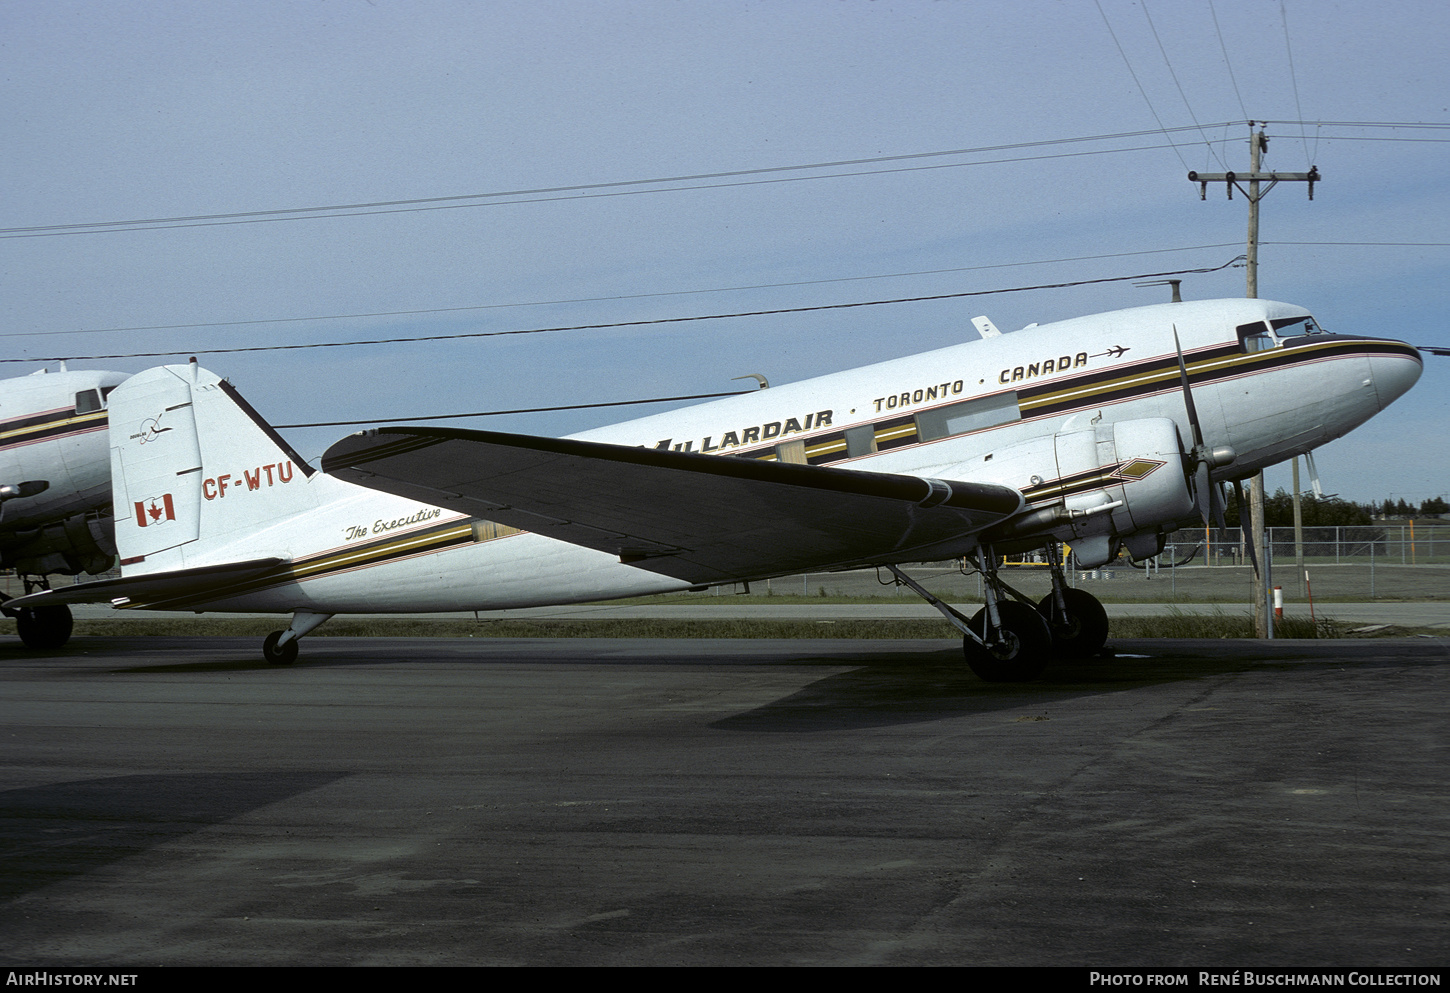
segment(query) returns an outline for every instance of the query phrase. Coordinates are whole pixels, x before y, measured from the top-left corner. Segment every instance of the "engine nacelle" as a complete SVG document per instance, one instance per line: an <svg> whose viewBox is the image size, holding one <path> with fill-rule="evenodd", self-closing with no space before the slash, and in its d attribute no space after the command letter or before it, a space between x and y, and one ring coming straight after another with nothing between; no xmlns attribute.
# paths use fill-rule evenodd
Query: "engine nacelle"
<svg viewBox="0 0 1450 993"><path fill-rule="evenodd" d="M116 553L113 518L92 513L74 515L53 524L31 530L11 532L0 546L0 567L14 569L19 573L32 575L102 573L114 566Z"/></svg>
<svg viewBox="0 0 1450 993"><path fill-rule="evenodd" d="M986 534L984 539L997 543L1053 537L1071 543L1081 565L1094 567L1112 560L1125 541L1135 558L1155 554L1164 531L1195 514L1196 503L1185 472L1183 449L1176 424L1171 418L1143 418L1104 424L1025 442L961 467L965 478L988 480L1020 488L1032 509ZM1046 478L1055 465L1056 478Z"/></svg>

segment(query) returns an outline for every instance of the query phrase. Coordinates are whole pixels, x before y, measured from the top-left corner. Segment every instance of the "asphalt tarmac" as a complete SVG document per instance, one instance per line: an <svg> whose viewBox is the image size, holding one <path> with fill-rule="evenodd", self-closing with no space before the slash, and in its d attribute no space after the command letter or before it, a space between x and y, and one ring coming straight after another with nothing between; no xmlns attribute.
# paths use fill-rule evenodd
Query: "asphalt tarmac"
<svg viewBox="0 0 1450 993"><path fill-rule="evenodd" d="M1450 643L1443 639L1306 642L1115 641L1120 657L1055 668L1030 686L985 685L969 674L952 642L389 639L308 638L295 668L263 667L254 638L76 639L58 656L31 655L11 636L0 643L0 962L9 965L441 964L700 965L1444 966L1450 959L1450 794L1446 770Z"/></svg>

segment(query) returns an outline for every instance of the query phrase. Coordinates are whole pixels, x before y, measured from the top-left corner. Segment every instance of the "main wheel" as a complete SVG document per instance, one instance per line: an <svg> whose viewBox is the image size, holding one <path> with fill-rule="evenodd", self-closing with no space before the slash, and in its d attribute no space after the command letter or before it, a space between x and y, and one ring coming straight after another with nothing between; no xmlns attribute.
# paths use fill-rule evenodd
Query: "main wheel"
<svg viewBox="0 0 1450 993"><path fill-rule="evenodd" d="M1064 623L1053 623L1053 595L1049 594L1038 603L1037 611L1048 623L1053 640L1053 652L1067 657L1086 658L1096 654L1105 644L1109 629L1109 623L1105 609L1097 598L1084 591L1070 588L1063 591L1067 617Z"/></svg>
<svg viewBox="0 0 1450 993"><path fill-rule="evenodd" d="M274 631L264 639L263 650L263 655L268 664L280 666L291 665L297 657L299 648L299 640L294 638L283 644L277 644L284 631Z"/></svg>
<svg viewBox="0 0 1450 993"><path fill-rule="evenodd" d="M55 605L30 608L19 611L16 616L17 630L20 638L27 647L34 650L52 650L61 648L69 641L73 628L73 617L67 605Z"/></svg>
<svg viewBox="0 0 1450 993"><path fill-rule="evenodd" d="M1001 643L988 649L964 635L963 648L966 663L978 677L987 682L1026 682L1037 678L1046 666L1052 641L1051 634L1044 619L1029 606L1016 601L1003 600L997 604L1001 627ZM969 626L977 635L985 638L988 614L984 607L969 621Z"/></svg>

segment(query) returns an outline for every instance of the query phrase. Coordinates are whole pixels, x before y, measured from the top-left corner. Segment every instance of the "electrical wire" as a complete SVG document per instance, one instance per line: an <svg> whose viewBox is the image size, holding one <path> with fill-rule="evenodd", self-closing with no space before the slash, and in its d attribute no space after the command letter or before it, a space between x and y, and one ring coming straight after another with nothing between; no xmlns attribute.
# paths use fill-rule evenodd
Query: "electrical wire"
<svg viewBox="0 0 1450 993"><path fill-rule="evenodd" d="M836 283L945 274L1128 257L1234 247L1240 243L1234 242L1130 252L1110 253L1042 260L996 263L987 265L785 282L596 297L389 311L157 325L0 333L0 338L38 337L42 336L235 327L276 324L454 313L508 308L619 301L752 290L786 288Z"/></svg>
<svg viewBox="0 0 1450 993"><path fill-rule="evenodd" d="M1284 0L1280 0L1280 7L1281 19L1292 88L1296 105L1296 110L1302 120L1303 115L1293 58L1287 19L1287 13ZM1304 126L1301 122L1301 141L1303 142L1306 155L1306 163L1311 169L1317 156L1318 132L1316 128L1316 139L1314 152L1310 152Z"/></svg>
<svg viewBox="0 0 1450 993"><path fill-rule="evenodd" d="M510 197L541 197L561 193L582 193L626 187L690 182L917 160L929 158L989 153L1150 136L1166 133L1161 129L1094 135L894 155L618 181L429 197L236 212L0 228L0 236L11 237L74 233L94 233L106 229L146 230L152 227L200 226L191 222L234 222L284 219L289 215L350 216L357 213L396 213L382 208L423 208L439 204L469 206L455 202L489 200ZM820 179L876 174L878 170L797 178ZM984 162L954 163L942 168L1025 160L1013 158ZM738 184L724 184L688 187L682 189L721 188ZM1162 146L1146 146L1122 151L1145 150ZM677 187L640 192L669 192ZM891 169L878 172L908 171ZM551 197L545 201L568 198ZM1185 126L1174 130L1192 130ZM528 200L511 202L542 202Z"/></svg>
<svg viewBox="0 0 1450 993"><path fill-rule="evenodd" d="M761 390L746 390L735 391L581 404L499 410L422 416L373 418L369 419L273 425L279 429L291 429L348 426L386 422L398 423L458 419L516 414L578 410L717 398L753 394Z"/></svg>
<svg viewBox="0 0 1450 993"><path fill-rule="evenodd" d="M1141 5L1144 15L1154 39L1157 44L1166 66L1183 102L1209 151L1226 171L1227 166L1198 122L1186 95L1163 45L1148 10L1147 0L1141 0Z"/></svg>
<svg viewBox="0 0 1450 993"><path fill-rule="evenodd" d="M0 235L1 240L225 226L329 218L430 212L468 208L597 199L744 187L950 169L1153 150L1162 146L1144 145L1119 148L990 159L982 161L833 173L816 176L803 176L645 189L532 197L521 199L446 204L442 205L300 214L293 216L257 216L234 220L199 221L194 223L161 224L130 226L96 226L81 230L52 230Z"/></svg>
<svg viewBox="0 0 1450 993"><path fill-rule="evenodd" d="M1135 84L1138 88L1154 119L1158 122L1160 132L1165 134L1162 123L1145 89L1139 80L1123 48L1111 26L1099 0L1093 0L1106 27ZM1169 138L1169 142L1186 171L1190 168L1177 144Z"/></svg>
<svg viewBox="0 0 1450 993"><path fill-rule="evenodd" d="M599 183L432 197L236 212L0 228L0 240L9 239L212 226L317 218L363 216L508 204L554 202L563 200L724 188L772 183L855 177L1092 155L1156 150L1164 146L1157 145L1002 158L945 165L857 171L749 182L717 183L638 190L620 189L631 187L912 160L935 157L985 153L1157 135L1165 137L1186 169L1187 163L1171 134L1231 126L1238 121L1166 128L1155 129L858 159ZM1386 127L1450 128L1450 124L1371 122L1314 122L1277 120L1264 123L1351 127ZM1158 117L1119 44L1119 51L1157 121ZM1341 140L1415 140L1359 138L1341 136ZM1210 147L1228 139L1212 140L1204 139ZM613 193L588 192L613 189Z"/></svg>
<svg viewBox="0 0 1450 993"><path fill-rule="evenodd" d="M766 316L953 299L1036 290L1061 288L1180 275L1216 272L1234 265L1245 257L1238 256L1218 266L1025 286L890 299L680 317L553 327L297 344L245 346L222 348L190 348L151 352L16 358L0 358L0 364L162 357L187 354L227 354L428 342L658 325L699 321Z"/></svg>
<svg viewBox="0 0 1450 993"><path fill-rule="evenodd" d="M1222 31L1217 18L1213 0L1208 0L1208 4L1230 79L1244 118L1247 119L1249 116L1235 77Z"/></svg>

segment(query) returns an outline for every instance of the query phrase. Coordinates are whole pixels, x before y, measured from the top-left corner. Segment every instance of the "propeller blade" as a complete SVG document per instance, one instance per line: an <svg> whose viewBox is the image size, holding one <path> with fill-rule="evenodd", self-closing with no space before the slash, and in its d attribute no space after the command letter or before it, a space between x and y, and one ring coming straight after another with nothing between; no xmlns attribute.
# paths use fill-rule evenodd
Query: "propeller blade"
<svg viewBox="0 0 1450 993"><path fill-rule="evenodd" d="M1200 461L1196 470L1194 483L1195 489L1195 496L1205 528L1209 526L1212 518L1212 493L1213 489L1210 476L1210 465L1205 461Z"/></svg>
<svg viewBox="0 0 1450 993"><path fill-rule="evenodd" d="M1312 451L1305 453L1306 465L1309 471L1311 486L1313 492L1316 499L1324 499L1324 495L1318 472L1314 460Z"/></svg>
<svg viewBox="0 0 1450 993"><path fill-rule="evenodd" d="M1240 523L1241 536L1249 525L1248 515L1246 512L1241 481L1234 481L1237 511ZM1251 562L1257 575L1258 565L1252 539L1244 544Z"/></svg>
<svg viewBox="0 0 1450 993"><path fill-rule="evenodd" d="M1173 328L1173 334L1186 410L1192 431L1196 457L1204 446L1204 439L1195 405L1192 397L1189 379L1178 333L1174 323Z"/></svg>

